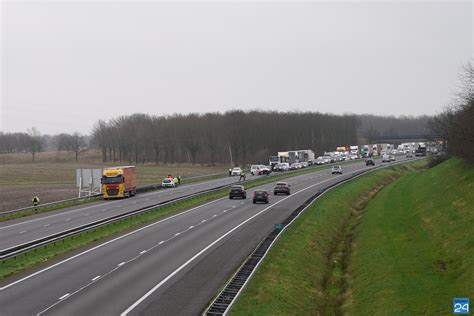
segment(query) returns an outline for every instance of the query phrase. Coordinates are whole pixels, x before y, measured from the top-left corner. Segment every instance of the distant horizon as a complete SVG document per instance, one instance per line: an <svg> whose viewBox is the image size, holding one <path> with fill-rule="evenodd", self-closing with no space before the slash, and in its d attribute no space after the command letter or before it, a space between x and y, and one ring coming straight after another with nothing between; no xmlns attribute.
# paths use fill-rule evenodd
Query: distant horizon
<svg viewBox="0 0 474 316"><path fill-rule="evenodd" d="M459 82L459 73L464 64L472 60L473 30L472 1L328 2L180 2L146 1L142 2L96 1L79 2L38 0L33 2L17 1L0 1L1 21L1 69L0 130L6 132L23 131L35 125L44 134L88 132L97 120L132 114L136 112L163 115L215 112L236 109L314 111L339 115L361 113L388 116L406 116L435 115L451 103Z"/></svg>

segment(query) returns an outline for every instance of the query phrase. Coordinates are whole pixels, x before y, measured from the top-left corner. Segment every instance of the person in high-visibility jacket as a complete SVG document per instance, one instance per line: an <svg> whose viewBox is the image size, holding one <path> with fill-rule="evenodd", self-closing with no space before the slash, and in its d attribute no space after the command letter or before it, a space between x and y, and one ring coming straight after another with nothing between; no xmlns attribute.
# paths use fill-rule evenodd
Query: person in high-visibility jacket
<svg viewBox="0 0 474 316"><path fill-rule="evenodd" d="M177 187L179 182L179 181L177 177L175 177L174 179L173 177L173 181Z"/></svg>
<svg viewBox="0 0 474 316"><path fill-rule="evenodd" d="M34 206L38 206L40 202L40 200L38 196L36 195L32 198L32 202Z"/></svg>

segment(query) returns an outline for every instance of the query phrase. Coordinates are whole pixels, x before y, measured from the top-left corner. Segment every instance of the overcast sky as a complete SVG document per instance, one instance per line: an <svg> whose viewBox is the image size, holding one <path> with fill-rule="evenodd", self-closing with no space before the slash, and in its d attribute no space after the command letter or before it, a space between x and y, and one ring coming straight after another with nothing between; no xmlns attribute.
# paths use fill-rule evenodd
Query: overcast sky
<svg viewBox="0 0 474 316"><path fill-rule="evenodd" d="M457 75L462 64L473 58L473 2L336 2L258 2L170 3L154 1L50 2L2 2L1 6L1 81L0 132L24 131L33 125L43 133L75 132L88 133L96 121L136 112L159 114L220 111L231 109L256 109L316 111L338 113L363 113L403 115L433 114L439 112L450 100L458 82Z"/></svg>

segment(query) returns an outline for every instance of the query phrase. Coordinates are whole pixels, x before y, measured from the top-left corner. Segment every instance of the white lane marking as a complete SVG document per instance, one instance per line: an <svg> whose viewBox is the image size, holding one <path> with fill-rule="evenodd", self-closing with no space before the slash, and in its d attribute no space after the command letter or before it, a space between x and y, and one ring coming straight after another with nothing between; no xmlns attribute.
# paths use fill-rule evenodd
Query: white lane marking
<svg viewBox="0 0 474 316"><path fill-rule="evenodd" d="M28 232L26 230L24 231L20 231L19 234L22 234Z"/></svg>
<svg viewBox="0 0 474 316"><path fill-rule="evenodd" d="M61 216L67 214L92 208L97 207L103 207L104 205L105 204L100 204L98 205L93 205L86 207L73 210L69 211L42 217L14 224L6 226L0 227L0 230L3 229L19 225L26 224L40 220L42 220L53 217ZM119 200L117 201L115 201L107 203L107 205L115 203L122 202Z"/></svg>
<svg viewBox="0 0 474 316"><path fill-rule="evenodd" d="M71 218L67 218L67 219L64 220L67 221L71 220Z"/></svg>
<svg viewBox="0 0 474 316"><path fill-rule="evenodd" d="M238 206L232 206L232 208L236 208Z"/></svg>
<svg viewBox="0 0 474 316"><path fill-rule="evenodd" d="M125 263L126 265L126 262L122 262L118 264L118 267L123 266Z"/></svg>
<svg viewBox="0 0 474 316"><path fill-rule="evenodd" d="M70 293L66 293L66 294L60 297L59 300L63 300L64 299L70 295Z"/></svg>
<svg viewBox="0 0 474 316"><path fill-rule="evenodd" d="M126 315L151 295L171 278L182 270L202 254L223 239L245 224L261 214L265 212L269 209L291 197L296 195L313 187L321 184L325 182L331 181L335 178L331 178L309 186L296 192L292 195L284 198L280 200L269 206L245 220L233 228L222 235L200 251L193 256L166 277L130 306L126 310L121 313L121 316L125 316ZM342 175L336 176L341 177Z"/></svg>
<svg viewBox="0 0 474 316"><path fill-rule="evenodd" d="M176 232L174 236L177 236L181 234L179 231L177 234Z"/></svg>
<svg viewBox="0 0 474 316"><path fill-rule="evenodd" d="M180 216L185 215L196 210L222 200L227 199L227 197L223 197L195 207L186 211L176 214L164 219L154 223L145 226L113 239L103 243L71 257L50 266L26 276L20 279L6 285L2 287L0 287L0 291L5 290L11 287L21 283L31 278L41 274L57 267L84 255L94 251L114 242L135 234L141 231ZM313 185L317 185L334 179L333 177ZM285 198L270 206L269 207L275 206L280 202L292 196L289 196ZM40 314L57 304L54 304L45 310L39 313ZM166 241L162 241L158 244L160 245ZM119 202L119 201L110 202L110 203ZM202 220L201 222L206 222L206 220ZM313 186L305 188L308 189ZM234 209L237 206L233 206ZM111 271L112 273L115 269ZM301 191L298 191L296 194Z"/></svg>
<svg viewBox="0 0 474 316"><path fill-rule="evenodd" d="M140 252L140 256L141 255L147 252L147 250L144 250Z"/></svg>
<svg viewBox="0 0 474 316"><path fill-rule="evenodd" d="M47 224L43 225L43 227L47 227L51 225L50 224Z"/></svg>
<svg viewBox="0 0 474 316"><path fill-rule="evenodd" d="M80 288L76 291L72 293L70 297L78 293L91 285L93 283L90 283ZM44 310L37 315L41 315L48 310L59 304L62 301L58 301ZM116 267L104 275L104 277L109 275L115 272L120 267ZM132 262L139 258L141 256L139 255L130 260L127 262ZM160 245L155 245L148 249L150 251L158 247ZM297 194L307 189L309 189L309 187L294 193ZM328 179L326 180L321 182L320 184L327 181L331 180L332 179ZM277 204L278 203L276 203L266 209L268 209ZM173 239L171 238L166 241ZM290 196L286 197L289 198L289 197Z"/></svg>
<svg viewBox="0 0 474 316"><path fill-rule="evenodd" d="M195 227L192 225L187 229L191 229Z"/></svg>
<svg viewBox="0 0 474 316"><path fill-rule="evenodd" d="M206 219L205 219L200 222L203 223L207 221Z"/></svg>
<svg viewBox="0 0 474 316"><path fill-rule="evenodd" d="M218 216L217 214L214 214L213 217L214 218Z"/></svg>
<svg viewBox="0 0 474 316"><path fill-rule="evenodd" d="M223 210L223 213L225 213L229 210Z"/></svg>
<svg viewBox="0 0 474 316"><path fill-rule="evenodd" d="M109 211L108 210L108 209L102 209L101 212Z"/></svg>
<svg viewBox="0 0 474 316"><path fill-rule="evenodd" d="M165 241L161 241L157 244L160 245L162 244L165 243Z"/></svg>
<svg viewBox="0 0 474 316"><path fill-rule="evenodd" d="M179 216L182 216L186 214L194 211L201 208L225 199L227 198L220 198L201 205L195 207L186 211L176 214L154 223L145 226L113 239L96 246L57 263L38 271L33 273L13 282L6 285L2 287L0 287L0 291L4 290L18 284L23 282L33 277L43 273L59 266L72 260L103 247L109 244L135 234L141 231L154 226L170 220Z"/></svg>
<svg viewBox="0 0 474 316"><path fill-rule="evenodd" d="M100 275L99 275L95 277L90 281L95 281L100 278Z"/></svg>

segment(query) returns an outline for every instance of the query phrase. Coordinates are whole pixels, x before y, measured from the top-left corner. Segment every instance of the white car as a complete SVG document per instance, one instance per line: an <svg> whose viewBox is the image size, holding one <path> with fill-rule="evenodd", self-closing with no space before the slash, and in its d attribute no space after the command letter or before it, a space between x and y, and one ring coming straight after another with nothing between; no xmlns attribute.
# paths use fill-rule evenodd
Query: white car
<svg viewBox="0 0 474 316"><path fill-rule="evenodd" d="M176 183L171 179L169 178L165 178L162 182L161 186L165 188L172 188L176 187Z"/></svg>
<svg viewBox="0 0 474 316"><path fill-rule="evenodd" d="M250 170L251 175L258 175L260 170L260 167L262 166L258 165L252 165L250 169Z"/></svg>
<svg viewBox="0 0 474 316"><path fill-rule="evenodd" d="M333 166L331 169L331 173L334 174L339 173L337 174L342 174L343 172L343 170L341 166L339 165L335 165L337 166Z"/></svg>
<svg viewBox="0 0 474 316"><path fill-rule="evenodd" d="M240 176L242 173L242 169L240 167L236 167L232 169L231 174L233 176Z"/></svg>
<svg viewBox="0 0 474 316"><path fill-rule="evenodd" d="M289 168L291 170L296 170L301 168L301 165L298 163L292 163Z"/></svg>
<svg viewBox="0 0 474 316"><path fill-rule="evenodd" d="M301 162L300 164L302 168L305 168L309 166L308 162Z"/></svg>
<svg viewBox="0 0 474 316"><path fill-rule="evenodd" d="M259 173L257 174L263 175L267 175L271 173L271 167L269 166L264 165L260 165L259 168Z"/></svg>
<svg viewBox="0 0 474 316"><path fill-rule="evenodd" d="M386 154L383 154L382 158L382 162L390 162L390 156Z"/></svg>

